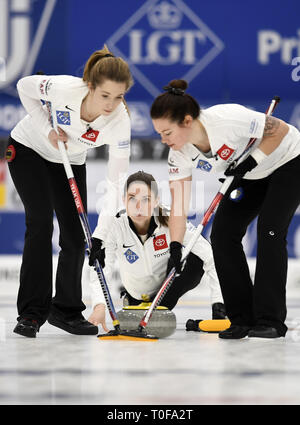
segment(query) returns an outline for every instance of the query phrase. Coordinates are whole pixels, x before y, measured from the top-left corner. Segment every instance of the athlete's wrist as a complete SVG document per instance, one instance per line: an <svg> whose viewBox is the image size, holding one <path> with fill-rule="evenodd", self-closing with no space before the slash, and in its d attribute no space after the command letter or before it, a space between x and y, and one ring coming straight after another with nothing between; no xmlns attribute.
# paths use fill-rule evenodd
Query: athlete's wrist
<svg viewBox="0 0 300 425"><path fill-rule="evenodd" d="M256 148L251 154L251 155L257 163L258 164L260 163L267 158L267 156L263 151L258 148Z"/></svg>

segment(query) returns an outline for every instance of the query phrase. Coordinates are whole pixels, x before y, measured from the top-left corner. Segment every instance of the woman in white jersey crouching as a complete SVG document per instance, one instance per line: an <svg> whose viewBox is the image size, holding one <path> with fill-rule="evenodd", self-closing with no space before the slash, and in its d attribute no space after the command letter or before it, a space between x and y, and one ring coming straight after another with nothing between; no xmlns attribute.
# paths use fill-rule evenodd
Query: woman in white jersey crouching
<svg viewBox="0 0 300 425"><path fill-rule="evenodd" d="M20 80L17 85L21 101L28 114L12 131L7 152L10 174L25 208L26 230L17 304L18 310L18 323L14 330L18 334L29 337L34 337L46 320L51 324L73 334L97 334L97 328L84 319L82 312L85 308L82 298L81 278L85 252L85 240L58 148L58 139L66 143L68 155L85 209L87 209L86 171L85 164L87 150L106 144L109 145L109 158L107 170L108 195L99 216L98 239L104 238L109 225L110 216L114 216L118 210L119 186L123 187L129 164L130 142L130 121L124 100L124 95L133 83L128 64L105 48L92 54L85 66L83 78L64 75L51 76L41 75L28 76ZM53 215L55 211L60 231L59 241L60 249L56 277L56 293L52 299L52 247Z"/></svg>
<svg viewBox="0 0 300 425"><path fill-rule="evenodd" d="M119 262L121 282L125 289L126 298L129 305L137 305L147 298L151 301L159 290L168 272L175 265L170 258L170 234L168 224L168 214L166 210L159 206L158 189L157 182L151 174L140 171L129 176L125 185L124 196L124 202L126 210L121 212L115 217L105 241L105 250L101 249L101 245L95 237L93 241L93 248L90 255L90 266L96 258L105 266L104 271L108 284L113 271L116 258ZM180 276L176 277L160 304L172 310L180 297L197 286L205 273L211 291L212 319L224 319L226 314L215 268L210 244L202 235L194 246L187 260ZM89 319L90 323L101 324L106 332L107 330L105 323L105 301L96 274L91 283L93 311ZM184 244L188 243L193 234L194 227L189 222L184 237Z"/></svg>

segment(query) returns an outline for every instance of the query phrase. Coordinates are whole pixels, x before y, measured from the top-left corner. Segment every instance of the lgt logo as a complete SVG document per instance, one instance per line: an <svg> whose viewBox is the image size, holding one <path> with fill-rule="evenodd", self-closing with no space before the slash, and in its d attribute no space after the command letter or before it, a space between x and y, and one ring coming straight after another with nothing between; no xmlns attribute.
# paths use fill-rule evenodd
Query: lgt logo
<svg viewBox="0 0 300 425"><path fill-rule="evenodd" d="M142 5L107 41L108 46L117 54L127 60L136 79L155 98L161 91L161 87L169 80L170 72L170 67L176 65L177 78L182 78L190 82L206 67L211 63L224 47L223 43L193 11L181 0L149 0ZM156 81L158 87L153 84L153 76L157 70L157 65L161 65L157 76L160 81Z"/></svg>

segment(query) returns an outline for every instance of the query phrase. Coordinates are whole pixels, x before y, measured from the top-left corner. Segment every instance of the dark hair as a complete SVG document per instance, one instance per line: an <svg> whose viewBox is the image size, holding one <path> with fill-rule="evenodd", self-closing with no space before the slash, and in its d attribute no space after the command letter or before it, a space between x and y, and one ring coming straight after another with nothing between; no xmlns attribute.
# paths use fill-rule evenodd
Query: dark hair
<svg viewBox="0 0 300 425"><path fill-rule="evenodd" d="M171 80L168 85L164 87L165 92L157 97L154 101L151 107L150 114L152 119L166 118L174 122L181 123L183 122L186 115L191 115L193 119L198 119L201 109L197 101L190 95L185 92L189 84L184 80Z"/></svg>
<svg viewBox="0 0 300 425"><path fill-rule="evenodd" d="M154 177L150 174L143 171L138 171L138 172L131 174L128 178L125 184L124 189L124 196L126 193L131 183L136 182L142 182L146 184L157 198L158 194L158 186L156 181ZM160 206L158 208L158 220L160 224L167 227L169 218L164 209Z"/></svg>

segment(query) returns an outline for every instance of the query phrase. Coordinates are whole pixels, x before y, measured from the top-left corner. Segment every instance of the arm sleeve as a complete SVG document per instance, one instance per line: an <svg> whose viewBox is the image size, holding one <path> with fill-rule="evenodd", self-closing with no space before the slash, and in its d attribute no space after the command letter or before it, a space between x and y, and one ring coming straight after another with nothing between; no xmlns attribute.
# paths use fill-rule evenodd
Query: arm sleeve
<svg viewBox="0 0 300 425"><path fill-rule="evenodd" d="M45 76L35 75L22 78L18 81L17 86L18 93L23 106L26 111L31 117L35 126L39 132L47 136L52 129L51 119L48 111L46 107L42 105L41 101L50 102L55 94L55 88L52 81L53 77Z"/></svg>
<svg viewBox="0 0 300 425"><path fill-rule="evenodd" d="M190 162L191 162L182 152L178 151L175 152L170 150L168 157L168 169L169 179L170 181L177 180L189 177L192 175L192 167Z"/></svg>
<svg viewBox="0 0 300 425"><path fill-rule="evenodd" d="M118 212L121 202L121 197L128 172L129 164L129 148L121 148L121 153L119 148L115 146L109 146L109 155L108 168L106 180L106 193L102 199L100 207L101 208L96 229L94 231L93 236L99 239L105 240L108 232L110 228L110 224L113 218Z"/></svg>
<svg viewBox="0 0 300 425"><path fill-rule="evenodd" d="M262 138L264 130L266 117L265 113L258 112L238 104L230 104L228 105L219 105L223 108L222 115L225 120L226 126L231 128L234 135L238 138Z"/></svg>

